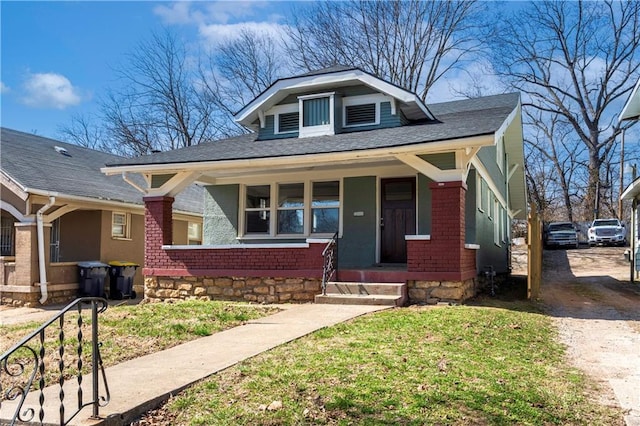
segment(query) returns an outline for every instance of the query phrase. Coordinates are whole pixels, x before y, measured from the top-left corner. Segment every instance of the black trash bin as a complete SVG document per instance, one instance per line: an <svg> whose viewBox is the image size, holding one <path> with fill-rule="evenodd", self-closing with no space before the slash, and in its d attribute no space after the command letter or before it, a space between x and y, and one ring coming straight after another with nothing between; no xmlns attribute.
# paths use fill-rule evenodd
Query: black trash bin
<svg viewBox="0 0 640 426"><path fill-rule="evenodd" d="M110 298L119 300L126 298L136 299L136 293L133 289L133 283L136 271L139 265L133 262L121 261L111 261L109 264L110 286Z"/></svg>
<svg viewBox="0 0 640 426"><path fill-rule="evenodd" d="M109 265L96 261L78 262L80 289L79 287L80 296L91 297L106 297L105 292L105 284L104 282L108 272Z"/></svg>

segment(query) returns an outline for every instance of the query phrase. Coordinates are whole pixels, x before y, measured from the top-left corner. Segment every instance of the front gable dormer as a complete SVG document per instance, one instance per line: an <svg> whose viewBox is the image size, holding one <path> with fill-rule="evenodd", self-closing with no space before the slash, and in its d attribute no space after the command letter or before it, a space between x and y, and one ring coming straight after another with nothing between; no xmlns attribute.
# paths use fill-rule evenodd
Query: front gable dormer
<svg viewBox="0 0 640 426"><path fill-rule="evenodd" d="M300 76L278 80L271 86L236 114L235 118L238 123L259 133L258 139L301 138L400 126L412 120L421 120L434 118L422 101L416 95L360 70L352 68L334 68Z"/></svg>

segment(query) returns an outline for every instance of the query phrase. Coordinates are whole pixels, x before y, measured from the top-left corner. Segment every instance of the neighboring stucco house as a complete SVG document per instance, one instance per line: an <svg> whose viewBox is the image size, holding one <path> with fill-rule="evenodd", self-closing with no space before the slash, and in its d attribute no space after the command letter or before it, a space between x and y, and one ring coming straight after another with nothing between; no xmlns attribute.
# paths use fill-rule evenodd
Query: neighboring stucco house
<svg viewBox="0 0 640 426"><path fill-rule="evenodd" d="M34 135L3 128L0 133L1 181L0 272L0 300L2 304L36 304L68 301L78 296L78 261L100 261L105 263L113 260L130 261L142 265L144 260L144 206L141 193L119 176L106 176L99 171L107 162L122 161L121 157ZM201 243L200 233L202 221L202 189L191 187L176 200L173 226L174 244ZM138 271L134 285L142 287L142 274ZM139 184L143 185L143 180L136 177ZM189 241L189 228L193 238Z"/></svg>
<svg viewBox="0 0 640 426"><path fill-rule="evenodd" d="M146 179L146 220L145 295L153 300L194 296L266 302L311 301L320 292L323 275L323 252L337 235L337 272L331 279L338 282L357 282L357 286L332 286L333 291L370 293L385 286L368 286L364 283L399 283L412 302L463 301L478 291L478 276L490 268L498 273L509 273L510 219L525 219L527 210L523 161L523 145L520 96L514 93L458 101L425 105L417 95L356 68L335 67L312 73L278 80L235 115L236 122L253 131L249 134L182 149L112 163L102 170L107 174L141 173ZM193 181L206 186L203 245L197 248L173 244L171 213L176 193Z"/></svg>
<svg viewBox="0 0 640 426"><path fill-rule="evenodd" d="M640 267L639 238L638 225L640 218L638 211L638 207L640 203L640 179L635 179L625 190L621 196L622 200L630 200L632 203L632 212L630 221L631 233L630 237L631 261L630 281L634 281L636 271L640 271ZM640 118L640 79L639 79L629 97L619 116L619 121L632 121L637 122Z"/></svg>

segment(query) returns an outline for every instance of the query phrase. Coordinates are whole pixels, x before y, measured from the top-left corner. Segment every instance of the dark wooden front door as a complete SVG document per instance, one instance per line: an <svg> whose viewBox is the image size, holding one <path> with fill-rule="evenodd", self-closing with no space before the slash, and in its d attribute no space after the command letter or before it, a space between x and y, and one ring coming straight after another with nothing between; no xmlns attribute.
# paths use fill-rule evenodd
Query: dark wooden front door
<svg viewBox="0 0 640 426"><path fill-rule="evenodd" d="M381 251L380 262L385 263L406 263L407 259L405 235L414 235L416 230L416 178L410 178L382 179L381 184Z"/></svg>

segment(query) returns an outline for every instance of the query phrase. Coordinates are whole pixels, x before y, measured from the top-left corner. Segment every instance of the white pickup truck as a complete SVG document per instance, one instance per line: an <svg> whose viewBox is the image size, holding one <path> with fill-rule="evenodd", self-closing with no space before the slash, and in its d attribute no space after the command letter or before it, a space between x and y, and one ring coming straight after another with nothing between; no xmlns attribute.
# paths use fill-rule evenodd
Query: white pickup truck
<svg viewBox="0 0 640 426"><path fill-rule="evenodd" d="M601 244L604 245L626 245L626 229L624 224L617 219L595 219L592 223L588 230L588 241L590 246Z"/></svg>

